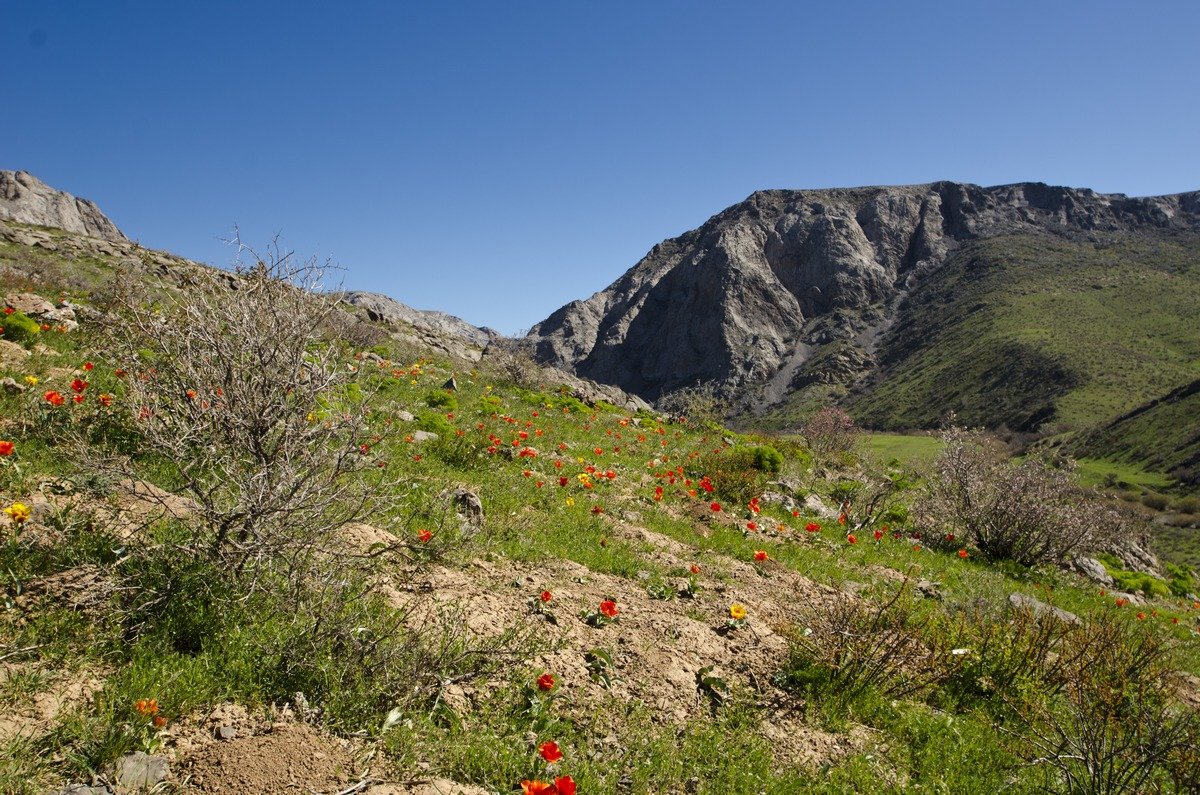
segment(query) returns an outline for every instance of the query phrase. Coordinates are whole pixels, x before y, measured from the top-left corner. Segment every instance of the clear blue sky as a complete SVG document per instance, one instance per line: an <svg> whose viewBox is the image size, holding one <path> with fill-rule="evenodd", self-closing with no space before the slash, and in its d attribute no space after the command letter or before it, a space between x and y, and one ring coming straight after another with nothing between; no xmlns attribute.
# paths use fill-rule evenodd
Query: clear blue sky
<svg viewBox="0 0 1200 795"><path fill-rule="evenodd" d="M0 50L3 54L0 168L28 170L52 185L95 201L132 239L213 264L229 264L232 252L219 241L237 224L248 241L261 244L278 231L292 250L340 263L348 287L381 291L419 308L438 308L509 333L528 327L564 303L604 288L662 239L679 234L759 188L806 188L960 180L987 185L1032 180L1140 195L1200 189L1200 2L1019 1L857 2L491 0L487 2L232 2L0 0Z"/></svg>

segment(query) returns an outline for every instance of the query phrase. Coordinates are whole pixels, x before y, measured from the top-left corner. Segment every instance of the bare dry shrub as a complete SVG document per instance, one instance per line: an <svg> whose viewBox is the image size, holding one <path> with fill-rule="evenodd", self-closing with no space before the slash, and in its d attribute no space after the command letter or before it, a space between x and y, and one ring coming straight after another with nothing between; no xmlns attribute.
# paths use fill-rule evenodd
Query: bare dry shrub
<svg viewBox="0 0 1200 795"><path fill-rule="evenodd" d="M161 304L144 305L131 293L111 328L114 364L127 372L121 402L138 437L140 466L120 455L100 454L81 440L77 448L87 461L137 482L140 467L152 466L170 491L191 499L193 536L178 546L221 562L227 571L254 572L264 561L299 566L316 546L340 527L373 509L386 492L378 470L368 470L358 447L366 431L368 400L356 373L343 362L338 347L320 337L336 308L335 299L320 291L324 268L313 261L299 263L273 245L268 256L232 273L196 268L185 287L162 298Z"/></svg>
<svg viewBox="0 0 1200 795"><path fill-rule="evenodd" d="M1200 731L1200 717L1195 710L1175 702L1174 650L1166 637L1115 617L1101 615L1068 633L1062 640L1062 655L1070 660L1059 698L1045 703L1031 702L1022 711L1024 730L1019 735L1032 765L1044 765L1053 770L1052 792L1094 794L1147 792L1149 782L1169 774L1186 781L1195 775L1194 765L1187 758L1194 751L1190 746Z"/></svg>
<svg viewBox="0 0 1200 795"><path fill-rule="evenodd" d="M730 411L729 402L722 396L717 382L705 382L675 390L659 399L655 405L658 409L691 427L700 428L721 428Z"/></svg>
<svg viewBox="0 0 1200 795"><path fill-rule="evenodd" d="M952 428L943 435L945 446L934 465L925 496L917 506L919 520L942 535L950 533L965 537L990 559L1010 559L1026 565L1058 561L1083 544L1098 541L1098 533L1110 532L1115 518L1079 487L1070 469L1058 469L1034 455L1017 462L1010 461L1001 444L983 434Z"/></svg>
<svg viewBox="0 0 1200 795"><path fill-rule="evenodd" d="M521 336L511 338L498 337L491 340L483 352L481 365L494 371L501 377L510 382L527 389L543 389L542 369L534 357L534 345L532 340Z"/></svg>
<svg viewBox="0 0 1200 795"><path fill-rule="evenodd" d="M861 440L860 430L851 416L842 409L835 407L826 407L816 412L803 426L801 433L813 454L819 458L828 458L853 453Z"/></svg>
<svg viewBox="0 0 1200 795"><path fill-rule="evenodd" d="M813 682L841 697L851 698L871 688L887 698L902 698L924 692L946 680L960 664L945 633L932 631L933 614L920 614L912 597L908 579L881 604L849 596L838 598L831 604L813 606L803 611L798 622L802 629L791 633L793 645L792 670L815 667L820 676Z"/></svg>

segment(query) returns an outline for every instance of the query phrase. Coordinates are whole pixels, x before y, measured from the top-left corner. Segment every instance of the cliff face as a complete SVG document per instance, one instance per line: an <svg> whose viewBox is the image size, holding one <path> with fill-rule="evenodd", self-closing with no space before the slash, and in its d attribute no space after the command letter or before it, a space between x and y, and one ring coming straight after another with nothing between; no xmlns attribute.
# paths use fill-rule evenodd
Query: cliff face
<svg viewBox="0 0 1200 795"><path fill-rule="evenodd" d="M650 400L698 382L716 382L728 395L754 393L761 406L778 401L801 382L826 379L843 383L872 370L876 340L887 332L900 299L946 262L948 254L965 241L1015 234L1043 234L1086 240L1135 231L1200 230L1200 192L1141 199L1034 183L987 187L940 181L929 185L802 191L764 190L715 216L698 229L662 243L612 285L588 299L568 304L534 327L529 335L541 360L594 380L617 385ZM813 357L822 357L820 372L813 372Z"/></svg>
<svg viewBox="0 0 1200 795"><path fill-rule="evenodd" d="M93 202L78 198L50 187L29 173L22 171L0 171L0 220L11 220L21 223L58 228L71 232L116 242L126 242L127 239Z"/></svg>

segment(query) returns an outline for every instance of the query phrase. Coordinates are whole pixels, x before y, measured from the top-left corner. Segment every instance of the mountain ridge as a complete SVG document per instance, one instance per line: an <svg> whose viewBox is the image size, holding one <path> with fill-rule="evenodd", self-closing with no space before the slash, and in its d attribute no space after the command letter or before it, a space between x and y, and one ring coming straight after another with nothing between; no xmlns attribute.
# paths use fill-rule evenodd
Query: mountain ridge
<svg viewBox="0 0 1200 795"><path fill-rule="evenodd" d="M801 389L836 399L877 368L876 353L887 342L906 296L940 269L966 243L1021 235L1069 241L1071 245L1098 245L1130 235L1174 235L1200 232L1200 191L1138 198L1033 182L989 187L943 181L909 186L760 191L711 217L701 226L659 244L617 280L588 299L567 304L533 327L528 336L541 360L654 400L681 388L711 381L744 417L766 414Z"/></svg>

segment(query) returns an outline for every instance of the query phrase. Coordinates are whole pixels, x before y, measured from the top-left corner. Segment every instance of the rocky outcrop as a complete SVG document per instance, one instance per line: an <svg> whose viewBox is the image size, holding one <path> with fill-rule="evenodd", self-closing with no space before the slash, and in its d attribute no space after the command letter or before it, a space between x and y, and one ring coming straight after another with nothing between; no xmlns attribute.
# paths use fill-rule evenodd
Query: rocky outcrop
<svg viewBox="0 0 1200 795"><path fill-rule="evenodd" d="M362 311L370 321L411 330L411 336L420 342L448 352L462 359L477 361L488 344L501 335L488 328L476 327L455 316L433 310L417 310L386 295L371 292L351 291L340 296L345 303Z"/></svg>
<svg viewBox="0 0 1200 795"><path fill-rule="evenodd" d="M990 187L939 181L928 185L806 191L763 190L717 215L695 230L660 244L607 289L559 309L529 332L539 360L594 380L615 385L650 400L698 382L715 382L727 396L754 391L765 400L778 400L803 379L845 382L872 368L876 340L888 330L900 298L945 262L948 253L964 241L1009 234L1035 233L1099 239L1108 234L1143 229L1200 229L1200 192L1139 199L1034 183ZM815 356L824 359L821 368L806 367Z"/></svg>
<svg viewBox="0 0 1200 795"><path fill-rule="evenodd" d="M0 218L26 224L63 229L67 231L116 242L128 240L94 203L50 187L29 173L22 171L0 171Z"/></svg>

